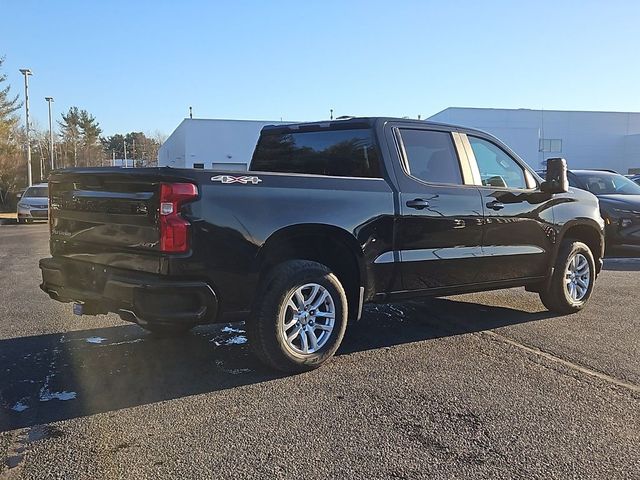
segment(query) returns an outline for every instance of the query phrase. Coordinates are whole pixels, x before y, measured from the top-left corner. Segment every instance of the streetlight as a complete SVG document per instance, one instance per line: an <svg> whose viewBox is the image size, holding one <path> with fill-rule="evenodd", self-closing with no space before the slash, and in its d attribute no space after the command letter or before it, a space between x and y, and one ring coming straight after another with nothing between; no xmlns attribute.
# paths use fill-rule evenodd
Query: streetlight
<svg viewBox="0 0 640 480"><path fill-rule="evenodd" d="M54 149L52 129L52 109L51 104L55 99L52 97L45 97L45 99L48 103L49 123L50 157L51 166L51 170L54 170Z"/></svg>
<svg viewBox="0 0 640 480"><path fill-rule="evenodd" d="M28 185L32 186L33 182L32 181L31 160L31 156L30 137L29 132L30 128L29 123L29 108L28 85L28 78L32 73L30 69L20 69L20 72L24 75L25 87L25 101L26 123L27 156L28 178Z"/></svg>

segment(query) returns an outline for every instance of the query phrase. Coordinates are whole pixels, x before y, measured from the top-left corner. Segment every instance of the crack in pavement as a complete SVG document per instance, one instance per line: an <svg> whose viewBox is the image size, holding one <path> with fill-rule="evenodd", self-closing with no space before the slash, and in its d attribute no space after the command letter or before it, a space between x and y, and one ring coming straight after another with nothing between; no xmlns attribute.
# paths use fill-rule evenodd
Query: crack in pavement
<svg viewBox="0 0 640 480"><path fill-rule="evenodd" d="M479 333L499 342L505 343L514 347L556 363L560 364L568 368L599 379L617 386L625 388L640 394L640 386L611 376L602 372L593 369L564 359L555 355L535 347L528 346L491 330L485 330Z"/></svg>
<svg viewBox="0 0 640 480"><path fill-rule="evenodd" d="M524 351L570 369L606 382L629 390L635 393L640 393L640 385L625 381L589 367L570 361L558 356L535 347L526 345L489 329L476 332L478 336L485 336L491 338L492 340L504 343ZM471 330L472 324L467 322L440 315L434 308L426 308L430 315L440 321L446 322L454 328L449 330L451 334L456 334L455 327L460 327L464 329Z"/></svg>

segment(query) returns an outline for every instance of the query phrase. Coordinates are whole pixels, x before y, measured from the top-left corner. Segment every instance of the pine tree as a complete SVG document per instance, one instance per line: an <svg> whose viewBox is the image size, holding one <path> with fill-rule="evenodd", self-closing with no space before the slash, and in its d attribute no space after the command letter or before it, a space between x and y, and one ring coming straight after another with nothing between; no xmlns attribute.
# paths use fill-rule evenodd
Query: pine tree
<svg viewBox="0 0 640 480"><path fill-rule="evenodd" d="M80 128L79 124L80 120L80 113L78 107L73 106L69 108L68 113L61 113L62 121L58 121L61 131L62 143L64 147L64 154L66 167L70 164L75 167L78 163L78 146L80 139ZM69 159L71 156L72 162Z"/></svg>
<svg viewBox="0 0 640 480"><path fill-rule="evenodd" d="M10 84L5 84L7 80L7 75L1 72L6 57L0 57L0 208L8 208L10 192L15 190L26 183L26 162L22 164L20 146L22 138L20 134L16 112L22 105L18 95L12 96Z"/></svg>
<svg viewBox="0 0 640 480"><path fill-rule="evenodd" d="M17 94L12 97L10 92L11 86L7 84L4 88L3 85L7 80L6 74L0 73L0 155L6 155L12 152L15 147L15 142L12 141L12 133L18 122L18 117L14 114L22 105ZM5 60L5 57L0 57L0 72Z"/></svg>
<svg viewBox="0 0 640 480"><path fill-rule="evenodd" d="M99 162L97 157L101 155L101 152L99 140L102 131L94 116L90 114L85 110L81 110L79 116L78 125L82 140L84 155L83 163L86 165L98 165Z"/></svg>

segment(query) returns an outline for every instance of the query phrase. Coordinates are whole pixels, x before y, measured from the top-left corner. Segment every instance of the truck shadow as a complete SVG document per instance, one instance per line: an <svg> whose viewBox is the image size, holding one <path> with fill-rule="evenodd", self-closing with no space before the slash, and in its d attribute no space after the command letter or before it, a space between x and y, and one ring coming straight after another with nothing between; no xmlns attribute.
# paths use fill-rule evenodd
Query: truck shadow
<svg viewBox="0 0 640 480"><path fill-rule="evenodd" d="M268 381L284 376L265 369L249 352L242 323L199 327L181 339L156 339L134 325L0 340L0 371L2 375L0 386L0 432L126 408ZM444 299L430 299L419 302L367 306L363 319L350 327L338 355L460 334L542 319L551 316L548 312L530 313L499 307L480 305Z"/></svg>

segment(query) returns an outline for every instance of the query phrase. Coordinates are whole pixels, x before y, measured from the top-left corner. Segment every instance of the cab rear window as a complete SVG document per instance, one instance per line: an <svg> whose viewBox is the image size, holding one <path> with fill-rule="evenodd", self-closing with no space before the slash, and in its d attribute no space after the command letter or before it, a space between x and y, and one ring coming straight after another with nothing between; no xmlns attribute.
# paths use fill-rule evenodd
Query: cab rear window
<svg viewBox="0 0 640 480"><path fill-rule="evenodd" d="M251 170L256 171L309 174L350 177L380 178L379 160L371 129L344 129L344 130L292 132L262 134L254 152L251 164Z"/></svg>

